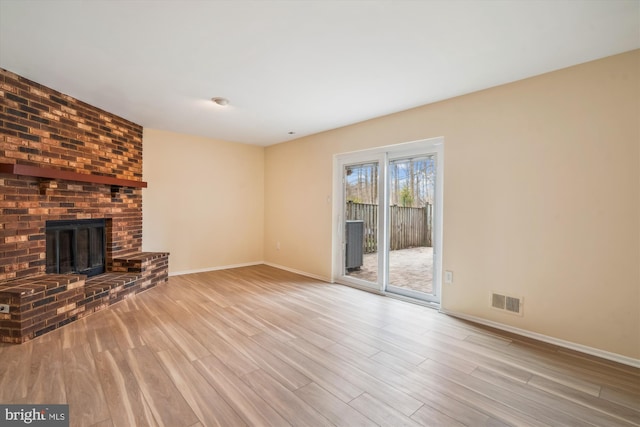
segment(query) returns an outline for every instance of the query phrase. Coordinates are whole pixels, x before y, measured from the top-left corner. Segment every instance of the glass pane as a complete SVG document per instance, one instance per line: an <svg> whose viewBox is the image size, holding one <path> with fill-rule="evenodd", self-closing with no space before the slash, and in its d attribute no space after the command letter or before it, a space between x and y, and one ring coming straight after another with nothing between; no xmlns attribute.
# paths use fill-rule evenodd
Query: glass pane
<svg viewBox="0 0 640 427"><path fill-rule="evenodd" d="M74 271L73 258L73 230L63 230L59 232L59 273L62 274L69 273Z"/></svg>
<svg viewBox="0 0 640 427"><path fill-rule="evenodd" d="M390 193L389 222L389 285L411 293L433 294L433 205L435 198L435 156L423 157L397 160L389 162L389 189Z"/></svg>
<svg viewBox="0 0 640 427"><path fill-rule="evenodd" d="M58 234L54 231L46 231L46 273L58 273L57 264L57 246L56 235Z"/></svg>
<svg viewBox="0 0 640 427"><path fill-rule="evenodd" d="M344 170L344 188L346 204L345 209L345 275L374 283L378 283L378 188L379 182L378 178L379 168L378 162L346 166Z"/></svg>
<svg viewBox="0 0 640 427"><path fill-rule="evenodd" d="M102 265L104 261L104 256L103 252L104 248L104 228L100 227L100 228L90 228L91 234L91 267L96 267Z"/></svg>
<svg viewBox="0 0 640 427"><path fill-rule="evenodd" d="M77 264L77 271L83 271L89 267L89 229L85 228L77 229L77 251L78 251L76 260Z"/></svg>

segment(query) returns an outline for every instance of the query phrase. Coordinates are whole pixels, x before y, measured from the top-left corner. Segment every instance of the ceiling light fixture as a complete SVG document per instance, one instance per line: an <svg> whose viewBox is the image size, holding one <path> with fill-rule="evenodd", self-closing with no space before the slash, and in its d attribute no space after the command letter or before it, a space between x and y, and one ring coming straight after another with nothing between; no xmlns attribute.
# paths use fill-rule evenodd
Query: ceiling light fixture
<svg viewBox="0 0 640 427"><path fill-rule="evenodd" d="M225 98L221 97L215 97L211 99L214 103L220 106L226 106L229 104L229 100Z"/></svg>

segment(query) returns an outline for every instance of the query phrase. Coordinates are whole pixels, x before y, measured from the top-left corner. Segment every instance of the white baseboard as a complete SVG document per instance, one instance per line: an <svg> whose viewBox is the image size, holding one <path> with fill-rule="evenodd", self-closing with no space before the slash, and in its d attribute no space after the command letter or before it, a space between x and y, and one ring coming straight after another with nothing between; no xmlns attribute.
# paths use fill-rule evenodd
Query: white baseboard
<svg viewBox="0 0 640 427"><path fill-rule="evenodd" d="M237 264L222 266L211 267L199 269L178 271L179 272L170 272L168 276L177 276L189 274L205 272L230 269L250 266L261 265L265 263L261 261L257 261L255 262Z"/></svg>
<svg viewBox="0 0 640 427"><path fill-rule="evenodd" d="M186 270L175 272L170 272L168 276L177 276L205 272L229 269L259 265L265 265L287 271L307 277L326 282L331 282L331 280L327 278L291 268L273 263L260 261L246 263L211 267L199 269Z"/></svg>
<svg viewBox="0 0 640 427"><path fill-rule="evenodd" d="M593 356L638 368L640 368L640 359L633 358L572 342L518 328L474 316L447 310L441 308L439 312L455 317L494 328L537 340Z"/></svg>
<svg viewBox="0 0 640 427"><path fill-rule="evenodd" d="M321 276L294 269L284 266L273 263L267 262L263 262L262 264L283 270L287 271L307 277L330 283L332 282L330 278L328 278Z"/></svg>

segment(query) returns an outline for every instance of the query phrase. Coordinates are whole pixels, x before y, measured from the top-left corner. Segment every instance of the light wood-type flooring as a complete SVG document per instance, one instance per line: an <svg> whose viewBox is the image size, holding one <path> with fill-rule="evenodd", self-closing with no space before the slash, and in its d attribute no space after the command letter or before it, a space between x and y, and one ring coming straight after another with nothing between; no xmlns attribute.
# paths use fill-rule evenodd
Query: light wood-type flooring
<svg viewBox="0 0 640 427"><path fill-rule="evenodd" d="M173 277L165 284L22 345L0 345L0 403L69 403L71 426L260 426L265 425L288 426L464 426L636 426L640 425L640 373L637 369L480 327L442 314L430 308L310 279L264 265Z"/></svg>

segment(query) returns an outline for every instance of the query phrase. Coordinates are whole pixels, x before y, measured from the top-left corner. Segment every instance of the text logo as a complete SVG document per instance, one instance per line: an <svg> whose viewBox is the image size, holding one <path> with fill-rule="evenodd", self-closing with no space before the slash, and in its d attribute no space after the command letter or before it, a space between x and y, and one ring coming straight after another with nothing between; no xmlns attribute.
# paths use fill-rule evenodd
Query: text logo
<svg viewBox="0 0 640 427"><path fill-rule="evenodd" d="M56 427L69 427L69 409L68 405L27 405L0 405L0 425L10 427L19 426Z"/></svg>

